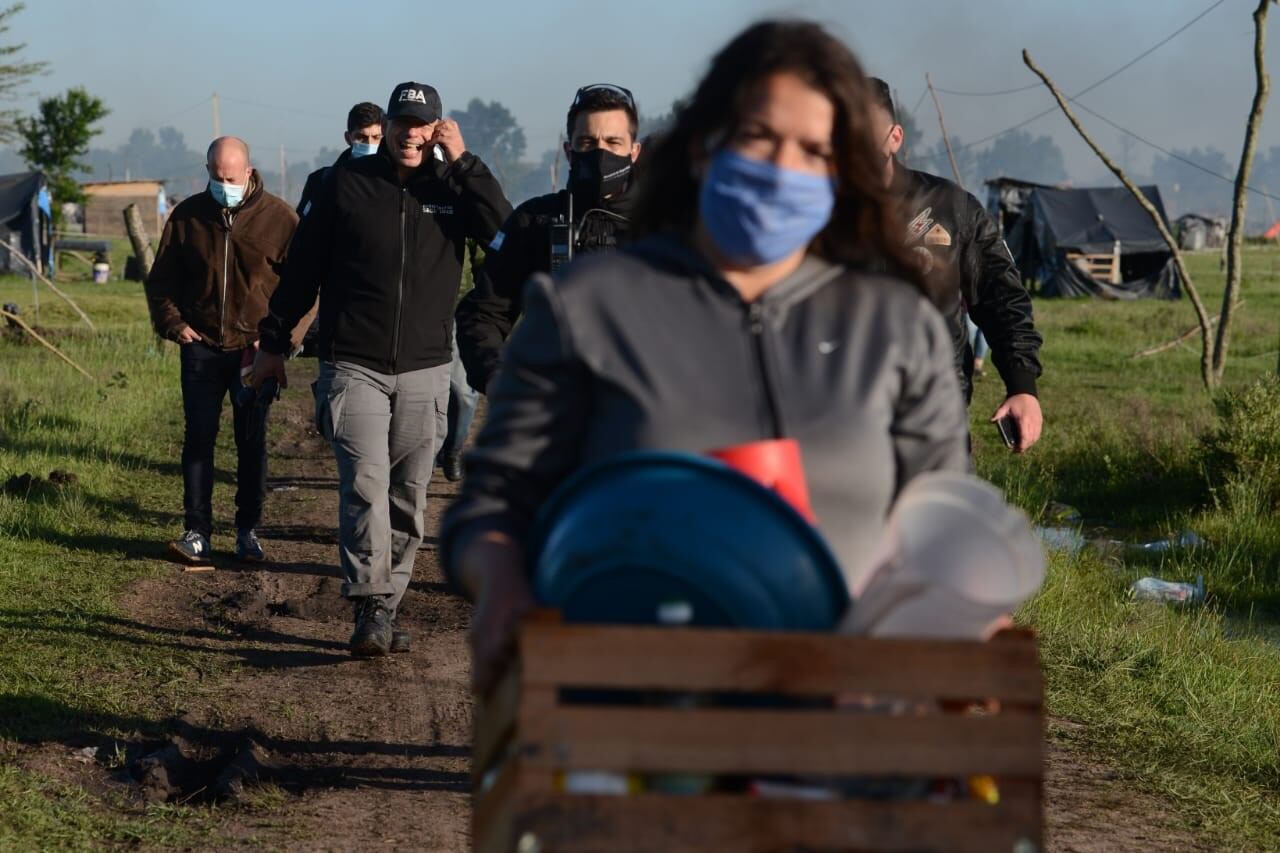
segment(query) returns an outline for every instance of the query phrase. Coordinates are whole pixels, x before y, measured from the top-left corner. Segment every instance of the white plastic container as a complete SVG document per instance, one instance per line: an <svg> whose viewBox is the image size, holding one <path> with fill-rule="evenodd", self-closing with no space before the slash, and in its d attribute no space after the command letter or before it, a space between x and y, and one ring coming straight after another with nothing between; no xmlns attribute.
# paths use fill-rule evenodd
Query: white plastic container
<svg viewBox="0 0 1280 853"><path fill-rule="evenodd" d="M1196 604L1204 601L1205 591L1203 575L1198 575L1195 584L1168 581L1154 577L1144 577L1133 583L1131 588L1135 600L1160 601L1187 604Z"/></svg>
<svg viewBox="0 0 1280 853"><path fill-rule="evenodd" d="M900 496L889 516L885 536L868 570L850 585L854 603L840 630L875 637L895 636L982 640L1000 626L1004 617L1033 595L1044 580L1045 560L1041 544L1025 514L1007 504L999 490L977 477L953 472L935 472L914 479Z"/></svg>
<svg viewBox="0 0 1280 853"><path fill-rule="evenodd" d="M108 282L110 275L110 267L109 263L95 262L92 268L92 281L96 284L104 284Z"/></svg>

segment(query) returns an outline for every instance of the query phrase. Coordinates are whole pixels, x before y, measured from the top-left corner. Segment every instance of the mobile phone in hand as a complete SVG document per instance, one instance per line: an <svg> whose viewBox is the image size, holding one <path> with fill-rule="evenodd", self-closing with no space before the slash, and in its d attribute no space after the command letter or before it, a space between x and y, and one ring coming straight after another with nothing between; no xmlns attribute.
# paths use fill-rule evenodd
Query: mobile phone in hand
<svg viewBox="0 0 1280 853"><path fill-rule="evenodd" d="M995 425L1006 447L1010 449L1017 449L1020 437L1018 425L1016 418L1012 415L1008 415L996 421Z"/></svg>

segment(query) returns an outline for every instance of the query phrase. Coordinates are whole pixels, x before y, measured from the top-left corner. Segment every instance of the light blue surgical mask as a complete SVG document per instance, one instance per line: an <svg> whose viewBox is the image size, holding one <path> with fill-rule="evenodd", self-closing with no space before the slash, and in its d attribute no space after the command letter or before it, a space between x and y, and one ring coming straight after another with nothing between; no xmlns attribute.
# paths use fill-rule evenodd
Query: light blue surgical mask
<svg viewBox="0 0 1280 853"><path fill-rule="evenodd" d="M733 263L756 265L774 263L805 247L828 223L835 204L835 181L828 176L814 175L782 168L770 162L752 159L729 150L721 150L713 156L700 189L699 208L702 220L714 244Z"/></svg>
<svg viewBox="0 0 1280 853"><path fill-rule="evenodd" d="M379 146L375 143L357 142L351 143L351 158L356 159L371 155L377 152Z"/></svg>
<svg viewBox="0 0 1280 853"><path fill-rule="evenodd" d="M210 180L209 185L209 190L215 201L224 208L233 208L238 206L243 202L248 183L242 185Z"/></svg>

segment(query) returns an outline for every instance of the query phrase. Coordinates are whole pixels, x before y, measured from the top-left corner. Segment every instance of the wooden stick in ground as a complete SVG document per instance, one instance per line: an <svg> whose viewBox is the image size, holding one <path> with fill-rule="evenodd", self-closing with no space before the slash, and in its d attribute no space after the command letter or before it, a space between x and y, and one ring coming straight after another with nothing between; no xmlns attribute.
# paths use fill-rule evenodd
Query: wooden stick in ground
<svg viewBox="0 0 1280 853"><path fill-rule="evenodd" d="M17 324L38 342L82 374L91 381L96 381L93 376L40 335L33 329L19 316L4 310L0 308L0 316Z"/></svg>
<svg viewBox="0 0 1280 853"><path fill-rule="evenodd" d="M1035 64L1028 51L1023 49L1024 63L1043 81L1076 131L1108 168L1134 197L1151 218L1162 238L1169 248L1196 314L1202 338L1201 370L1203 383L1207 389L1213 389L1215 382L1212 366L1212 358L1214 343L1209 316L1183 261L1178 245L1168 229L1160 213L1123 171L1101 148L1087 132L1069 107L1060 91L1044 71Z"/></svg>
<svg viewBox="0 0 1280 853"><path fill-rule="evenodd" d="M1265 28L1268 9L1273 0L1260 0L1253 14L1255 27L1254 62L1256 80L1254 97L1246 124L1244 143L1235 181L1232 214L1225 247L1226 263L1226 280L1221 313L1213 355L1213 372L1215 381L1220 381L1224 371L1234 310L1237 305L1236 297L1241 283L1242 243L1246 209L1248 181L1256 147L1256 139L1269 91L1269 78L1265 69Z"/></svg>
<svg viewBox="0 0 1280 853"><path fill-rule="evenodd" d="M926 83L934 104L938 117L941 134L950 163L956 183L963 189L963 183L944 122L942 107L932 84L930 74L926 72Z"/></svg>
<svg viewBox="0 0 1280 853"><path fill-rule="evenodd" d="M123 213L126 229L130 239L135 256L141 265L143 280L147 279L154 263L154 254L140 214L135 203L131 203L125 209Z"/></svg>
<svg viewBox="0 0 1280 853"><path fill-rule="evenodd" d="M1148 348L1135 353L1130 358L1137 359L1157 354L1174 348L1187 339L1193 336L1199 329L1199 325L1192 327L1172 340L1165 343ZM1221 315L1216 315L1209 320L1211 325L1216 324L1219 320ZM1239 304L1243 304L1245 300L1241 300Z"/></svg>
<svg viewBox="0 0 1280 853"><path fill-rule="evenodd" d="M36 278L47 286L57 295L70 305L83 321L88 325L90 329L94 329L93 323L85 312L66 294L59 289L56 285L40 272L36 264L15 248L10 245L7 249L11 256L21 261L32 273Z"/></svg>
<svg viewBox="0 0 1280 853"><path fill-rule="evenodd" d="M65 256L69 256L85 264L91 271L94 261L82 253L74 250L60 249L59 251Z"/></svg>

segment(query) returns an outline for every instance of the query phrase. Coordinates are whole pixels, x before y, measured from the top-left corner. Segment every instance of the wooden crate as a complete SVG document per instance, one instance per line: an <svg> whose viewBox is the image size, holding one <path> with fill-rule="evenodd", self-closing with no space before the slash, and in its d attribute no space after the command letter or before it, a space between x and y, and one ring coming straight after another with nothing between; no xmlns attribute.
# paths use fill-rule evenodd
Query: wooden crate
<svg viewBox="0 0 1280 853"><path fill-rule="evenodd" d="M473 846L476 851L609 851L962 850L1035 852L1042 846L1043 714L1041 673L1035 639L1029 632L1006 632L989 643L859 639L843 636L688 629L572 626L544 620L526 623L519 638L517 658L485 701L477 703L473 763ZM820 777L996 778L998 804L968 798L892 800L851 799L825 800L774 799L744 793L587 795L563 791L564 773L587 770L638 773L693 773L733 779L780 773ZM583 690L595 691L594 701L624 691L767 696L761 707L744 707L742 701L689 707L576 703ZM911 713L837 709L832 697L851 694L898 698L913 706Z"/></svg>

